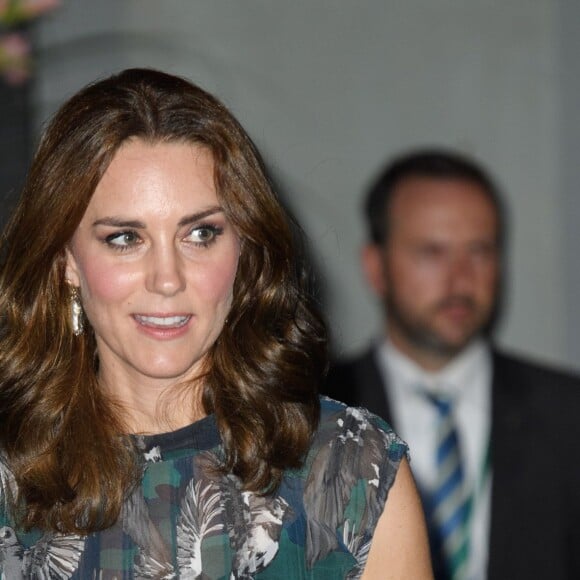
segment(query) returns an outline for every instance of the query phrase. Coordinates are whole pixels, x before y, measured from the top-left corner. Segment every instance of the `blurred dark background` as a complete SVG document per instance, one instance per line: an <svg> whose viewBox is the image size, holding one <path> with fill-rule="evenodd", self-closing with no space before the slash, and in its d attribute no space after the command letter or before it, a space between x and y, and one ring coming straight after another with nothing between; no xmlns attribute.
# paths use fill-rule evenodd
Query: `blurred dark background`
<svg viewBox="0 0 580 580"><path fill-rule="evenodd" d="M364 236L359 202L363 191L385 160L403 149L425 145L449 145L479 159L498 177L512 209L513 225L510 238L506 312L497 337L502 345L580 369L580 312L575 301L580 292L580 162L580 60L580 4L574 0L514 0L498 3L481 0L413 0L366 0L354 3L349 0L243 0L98 0L19 0L37 12L21 13L13 23L0 19L0 33L23 32L26 43L14 44L16 73L0 78L0 219L1 223L21 182L43 123L61 102L87 82L129 66L152 66L186 76L222 98L255 139L290 207L306 231L308 245L325 286L325 306L339 353L360 349L377 331L377 308L363 282L358 262L358 248ZM0 42L0 73L7 62Z"/></svg>

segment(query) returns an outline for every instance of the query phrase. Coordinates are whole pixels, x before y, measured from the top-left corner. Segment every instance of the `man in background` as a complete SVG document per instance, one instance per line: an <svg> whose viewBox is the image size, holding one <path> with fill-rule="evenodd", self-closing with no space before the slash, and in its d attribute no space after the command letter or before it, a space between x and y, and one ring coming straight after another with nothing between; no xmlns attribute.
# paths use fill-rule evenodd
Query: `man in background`
<svg viewBox="0 0 580 580"><path fill-rule="evenodd" d="M362 252L362 264L369 284L384 306L384 334L367 352L351 360L339 362L331 368L324 392L348 404L364 406L387 420L410 446L413 471L423 498L429 529L436 579L501 580L547 578L551 580L580 578L580 379L498 352L489 336L501 289L504 245L504 215L497 186L483 168L459 154L444 150L423 150L404 155L388 166L371 188L365 203L369 240Z"/></svg>

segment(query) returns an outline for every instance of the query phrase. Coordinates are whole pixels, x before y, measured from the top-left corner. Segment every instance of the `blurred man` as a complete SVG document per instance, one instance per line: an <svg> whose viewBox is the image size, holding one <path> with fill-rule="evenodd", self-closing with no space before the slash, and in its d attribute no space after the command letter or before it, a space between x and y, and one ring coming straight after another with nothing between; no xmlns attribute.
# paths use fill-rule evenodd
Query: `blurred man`
<svg viewBox="0 0 580 580"><path fill-rule="evenodd" d="M377 180L365 201L370 240L361 253L368 284L384 305L385 335L357 359L337 363L330 371L325 392L349 404L364 406L389 421L410 446L414 473L425 501L436 579L501 580L547 578L551 580L580 578L580 379L497 352L488 335L498 306L504 238L504 217L496 185L483 169L470 160L450 151L417 151L395 160Z"/></svg>

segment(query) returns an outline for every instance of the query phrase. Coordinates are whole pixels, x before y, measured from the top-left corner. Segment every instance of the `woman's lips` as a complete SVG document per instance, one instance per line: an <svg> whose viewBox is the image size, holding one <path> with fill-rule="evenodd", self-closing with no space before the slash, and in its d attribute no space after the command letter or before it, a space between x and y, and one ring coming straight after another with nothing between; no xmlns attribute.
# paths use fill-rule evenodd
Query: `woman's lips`
<svg viewBox="0 0 580 580"><path fill-rule="evenodd" d="M167 316L145 315L134 315L134 317L138 323L147 326L167 328L170 327L179 327L185 325L191 317L191 315L171 315Z"/></svg>
<svg viewBox="0 0 580 580"><path fill-rule="evenodd" d="M133 317L141 331L151 336L158 338L174 338L186 333L188 329L188 325L193 315L176 314L166 315L152 315L134 314Z"/></svg>

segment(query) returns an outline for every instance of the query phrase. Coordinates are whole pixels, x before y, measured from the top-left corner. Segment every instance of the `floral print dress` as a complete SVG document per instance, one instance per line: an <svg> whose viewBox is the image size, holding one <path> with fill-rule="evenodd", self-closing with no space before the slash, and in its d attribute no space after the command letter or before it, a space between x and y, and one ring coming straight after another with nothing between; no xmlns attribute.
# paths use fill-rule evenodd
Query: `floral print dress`
<svg viewBox="0 0 580 580"><path fill-rule="evenodd" d="M362 574L375 528L400 463L407 451L406 446L382 420L362 409L351 408L322 397L320 424L302 469L287 471L276 494L264 496L242 490L237 477L217 474L214 468L219 462L223 449L215 418L211 415L175 432L136 438L146 460L141 484L128 499L117 525L86 537L17 531L7 509L7 499L15 490L11 474L2 463L0 471L1 502L0 525L0 578L77 579L251 579L357 579Z"/></svg>

